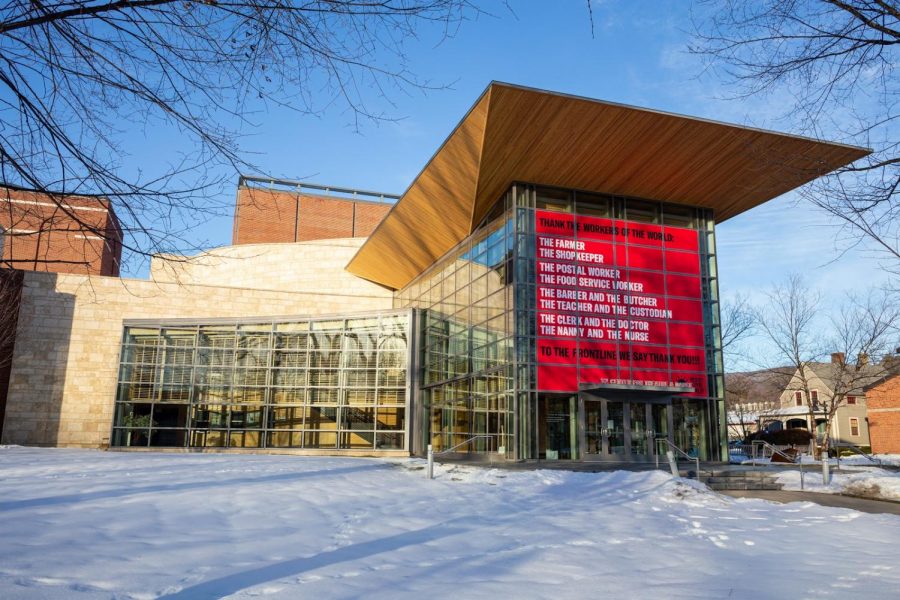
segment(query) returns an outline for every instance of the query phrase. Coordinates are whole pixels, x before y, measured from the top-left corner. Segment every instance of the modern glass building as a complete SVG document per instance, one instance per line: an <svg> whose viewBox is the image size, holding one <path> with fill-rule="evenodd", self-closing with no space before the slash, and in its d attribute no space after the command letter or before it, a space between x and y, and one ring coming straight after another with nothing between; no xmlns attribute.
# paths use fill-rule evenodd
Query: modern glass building
<svg viewBox="0 0 900 600"><path fill-rule="evenodd" d="M217 447L424 454L428 445L441 452L519 460L650 461L671 446L704 460L723 460L726 440L715 225L865 154L862 149L654 111L494 83L484 93L346 267L349 273L393 290L393 312L375 315L345 314L327 318L229 322L128 322L124 327L113 446Z"/></svg>
<svg viewBox="0 0 900 600"><path fill-rule="evenodd" d="M478 229L445 257L397 293L397 306L422 310L421 385L416 397L424 412L419 439L442 451L473 440L467 448L508 453L523 459L652 460L660 436L702 459L718 459L723 441L723 383L713 222L709 210L656 202L517 183L498 202ZM697 242L692 251L671 251L689 262L685 268L650 260L660 253L653 243L623 241L608 245L623 254L618 260L608 255L602 264L619 266L592 277L577 258L541 259L542 241L550 240L555 249L574 238L567 233L546 236L537 232L540 215L639 226L649 224L656 230L676 228ZM587 290L616 289L640 289L633 301L672 306L671 315L621 319L614 307L641 308L605 300L587 303ZM569 321L578 329L594 320L604 338L594 341L586 331L542 330L542 320ZM558 275L551 284L541 277L547 269L574 274L565 280ZM656 360L637 360L632 356L641 352L659 355ZM701 378L696 387L677 379ZM602 315L616 321L607 328L600 319ZM610 332L623 333L619 339L610 339ZM569 350L572 356L560 357L559 350ZM613 352L609 359L591 357ZM558 381L560 372L571 381ZM573 298L566 307L562 298Z"/></svg>

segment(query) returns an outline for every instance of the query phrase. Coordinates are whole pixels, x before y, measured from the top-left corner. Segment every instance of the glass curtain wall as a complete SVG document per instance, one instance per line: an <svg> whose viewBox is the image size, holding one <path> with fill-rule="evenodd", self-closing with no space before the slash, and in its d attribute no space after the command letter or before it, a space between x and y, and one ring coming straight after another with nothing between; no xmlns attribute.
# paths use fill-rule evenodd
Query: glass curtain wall
<svg viewBox="0 0 900 600"><path fill-rule="evenodd" d="M726 439L724 415L724 374L722 360L718 283L713 212L708 209L563 189L518 184L513 187L515 240L514 302L516 307L515 325L517 422L520 429L518 453L521 458L537 458L545 456L545 449L541 447L539 427L535 426L540 417L542 406L566 395L543 394L536 387L536 261L535 210L553 211L694 229L700 231L701 282L709 398L673 399L679 414L686 417L675 422L675 437L705 459L723 460L722 440Z"/></svg>
<svg viewBox="0 0 900 600"><path fill-rule="evenodd" d="M422 309L419 384L414 392L421 407L421 440L430 440L436 451L454 448L462 452L503 451L508 458L528 459L546 456L541 444L542 415L551 406L564 406L571 398L542 393L536 386L536 266L535 209L549 210L697 229L700 233L701 272L710 397L706 399L677 399L680 412L692 417L674 425L696 447L701 427L705 457L715 459L724 435L723 385L714 227L714 215L708 209L516 183L497 203L475 232L395 296L395 307ZM557 424L561 432L575 432L577 411L550 411L560 419L564 413L569 422ZM578 458L571 443L561 445L559 457ZM703 418L693 416L700 410Z"/></svg>
<svg viewBox="0 0 900 600"><path fill-rule="evenodd" d="M396 295L396 307L422 309L420 357L422 367L420 388L416 391L421 409L421 439L433 445L435 451L455 449L460 452L497 452L512 457L515 423L513 417L514 312L512 277L514 232L512 204L512 193L507 193L495 206L475 232Z"/></svg>
<svg viewBox="0 0 900 600"><path fill-rule="evenodd" d="M315 319L216 324L175 325L163 323L125 327L123 339L112 441L112 446L347 449L352 450L407 450L408 382L410 311L337 319Z"/></svg>

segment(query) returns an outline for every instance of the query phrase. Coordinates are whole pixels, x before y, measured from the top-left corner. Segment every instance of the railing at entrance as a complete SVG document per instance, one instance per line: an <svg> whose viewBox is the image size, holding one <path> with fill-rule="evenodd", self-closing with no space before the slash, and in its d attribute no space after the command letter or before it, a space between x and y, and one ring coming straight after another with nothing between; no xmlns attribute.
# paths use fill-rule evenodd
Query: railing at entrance
<svg viewBox="0 0 900 600"><path fill-rule="evenodd" d="M769 459L771 462L771 457L777 454L786 460L790 463L798 462L799 455L795 456L789 455L781 449L763 440L754 440L752 443L752 451L751 462L755 467L757 459ZM766 457L766 450L770 453Z"/></svg>
<svg viewBox="0 0 900 600"><path fill-rule="evenodd" d="M693 457L674 444L666 437L653 437L655 444L654 451L655 449L656 467L659 470L659 458L660 454L659 450L661 442L673 451L678 453L687 459L695 461L695 478L700 482L700 461L699 457Z"/></svg>
<svg viewBox="0 0 900 600"><path fill-rule="evenodd" d="M762 450L763 457L765 457L765 450L769 448L770 452L769 458L771 462L771 456L780 455L791 463L799 464L801 490L805 490L805 485L804 476L802 456L798 454L797 456L791 456L767 442L763 440L753 440L753 454L752 463L755 467L756 465L757 452L755 448L760 447Z"/></svg>
<svg viewBox="0 0 900 600"><path fill-rule="evenodd" d="M434 457L450 453L461 447L465 446L478 439L494 439L500 436L497 434L480 434L475 435L460 443L448 449L435 453L432 444L427 445L427 468L426 473L428 479L434 479L433 473ZM493 465L493 453L488 452L490 464Z"/></svg>

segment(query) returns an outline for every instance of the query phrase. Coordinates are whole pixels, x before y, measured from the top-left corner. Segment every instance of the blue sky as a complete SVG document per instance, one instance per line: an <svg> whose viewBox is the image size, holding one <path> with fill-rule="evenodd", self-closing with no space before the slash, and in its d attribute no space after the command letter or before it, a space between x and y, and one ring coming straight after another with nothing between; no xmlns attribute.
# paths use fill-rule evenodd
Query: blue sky
<svg viewBox="0 0 900 600"><path fill-rule="evenodd" d="M410 71L435 84L447 84L450 88L428 92L391 93L389 106L373 93L372 104L398 118L397 122L362 122L359 132L352 125L352 114L338 106L312 118L274 105L252 114L253 127L244 127L242 145L252 162L272 176L395 193L405 189L491 80L495 80L794 133L790 123L778 119L786 105L783 98L773 97L748 100L726 100L730 90L710 74L704 74L699 60L686 52L691 24L686 2L593 2L595 26L592 38L586 3L580 0L553 2L511 1L513 13L502 7L493 8L496 16L484 16L463 24L455 36L438 43L437 32L422 31L420 39L407 44ZM793 272L801 272L836 301L847 291L886 281L876 257L863 248L840 254L834 241L837 231L824 216L804 206L796 206L790 194L730 220L718 228L722 294L756 297L761 289ZM170 136L148 128L142 152L132 158L148 169L174 142ZM210 247L230 243L231 217L213 219L196 231L196 241ZM223 202L233 202L234 188L225 193Z"/></svg>

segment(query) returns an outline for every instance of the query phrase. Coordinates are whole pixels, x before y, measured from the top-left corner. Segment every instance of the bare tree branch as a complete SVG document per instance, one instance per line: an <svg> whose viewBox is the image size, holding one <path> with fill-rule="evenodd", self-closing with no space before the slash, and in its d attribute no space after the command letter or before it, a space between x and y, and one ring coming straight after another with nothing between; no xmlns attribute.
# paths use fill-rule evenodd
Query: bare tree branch
<svg viewBox="0 0 900 600"><path fill-rule="evenodd" d="M738 0L695 0L695 40L690 49L707 60L709 68L734 85L739 97L787 90L794 100L783 115L810 137L826 137L874 149L873 155L803 188L802 193L812 203L835 217L851 243L870 239L885 259L885 268L900 274L900 112L900 89L895 70L900 58L900 8L896 2L885 0L761 0L755 3Z"/></svg>
<svg viewBox="0 0 900 600"><path fill-rule="evenodd" d="M239 171L259 171L240 153L238 129L251 127L251 112L270 103L314 116L325 110L344 109L355 128L364 120L393 119L379 106L391 106L393 94L444 88L416 76L408 68L407 44L427 33L438 38L450 36L463 21L480 12L469 0L180 0L10 0L0 5L0 183L49 194L58 200L74 194L108 199L122 223L125 252L138 256L194 250L193 229L211 214L226 214L231 205L217 198ZM171 127L190 143L181 155L171 155L169 168L157 173L128 172L121 158L136 130Z"/></svg>

